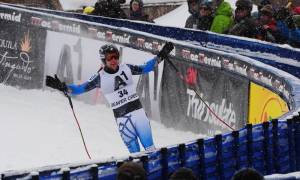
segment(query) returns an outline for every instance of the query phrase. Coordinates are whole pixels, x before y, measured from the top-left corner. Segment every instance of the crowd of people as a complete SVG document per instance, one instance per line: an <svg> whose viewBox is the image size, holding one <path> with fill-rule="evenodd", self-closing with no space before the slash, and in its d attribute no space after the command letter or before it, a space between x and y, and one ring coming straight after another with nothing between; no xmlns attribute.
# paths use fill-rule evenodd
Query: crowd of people
<svg viewBox="0 0 300 180"><path fill-rule="evenodd" d="M283 44L289 44L294 47L300 48L300 6L290 2L284 4L273 6L270 0L258 0L260 1L257 7L257 11L253 13L253 4L252 0L237 0L235 6L237 7L233 7L225 0L187 0L188 4L188 10L190 14L185 23L185 28L189 28L218 33L222 34L226 34L257 39L274 43ZM125 3L125 0L98 0L93 7L85 7L83 13L88 14L116 18L135 20L150 22L155 23L144 11L144 5L142 0L131 0L129 4L130 8L128 13L125 13L121 6L121 4Z"/></svg>
<svg viewBox="0 0 300 180"><path fill-rule="evenodd" d="M127 1L123 0L99 0L95 3L94 7L88 6L89 7L84 7L83 12L84 14L95 15L114 18L125 19L136 20L141 21L152 22L154 21L149 18L149 15L144 12L144 5L142 0L130 0L130 4L129 13L126 14L124 10L121 8L121 4L123 4Z"/></svg>
<svg viewBox="0 0 300 180"><path fill-rule="evenodd" d="M188 4L190 15L186 21L185 27L190 28L214 32L216 33L227 34L244 37L253 38L274 43L285 44L289 44L294 47L300 48L300 6L297 6L290 2L284 5L274 8L269 0L262 0L257 7L257 12L252 12L253 8L253 4L252 0L237 0L235 6L236 6L233 13L233 9L229 3L223 0L188 0Z"/></svg>

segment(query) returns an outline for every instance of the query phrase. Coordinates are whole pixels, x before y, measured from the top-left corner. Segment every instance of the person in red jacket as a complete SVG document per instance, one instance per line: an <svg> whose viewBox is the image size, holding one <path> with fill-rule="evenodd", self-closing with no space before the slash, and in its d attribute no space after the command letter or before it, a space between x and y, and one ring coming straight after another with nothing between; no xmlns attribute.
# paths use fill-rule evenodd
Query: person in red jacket
<svg viewBox="0 0 300 180"><path fill-rule="evenodd" d="M283 37L281 36L279 31L277 30L276 23L275 19L273 18L274 12L274 11L271 5L266 5L259 11L260 16L258 21L259 21L257 40L258 39L265 41L276 43L284 43L285 41Z"/></svg>

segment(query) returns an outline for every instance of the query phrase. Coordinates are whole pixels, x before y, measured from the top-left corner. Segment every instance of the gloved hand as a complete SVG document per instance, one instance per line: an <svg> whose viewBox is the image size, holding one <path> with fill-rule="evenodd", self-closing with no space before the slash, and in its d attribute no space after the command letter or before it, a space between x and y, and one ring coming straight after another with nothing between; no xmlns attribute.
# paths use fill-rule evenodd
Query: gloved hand
<svg viewBox="0 0 300 180"><path fill-rule="evenodd" d="M162 60L166 59L171 51L174 49L174 46L172 42L166 42L166 43L160 51L158 52L157 57L158 57Z"/></svg>
<svg viewBox="0 0 300 180"><path fill-rule="evenodd" d="M69 92L68 91L68 89L65 82L61 82L59 78L58 78L56 74L55 73L54 77L50 76L46 76L46 86L50 87L54 89L56 89L65 93Z"/></svg>

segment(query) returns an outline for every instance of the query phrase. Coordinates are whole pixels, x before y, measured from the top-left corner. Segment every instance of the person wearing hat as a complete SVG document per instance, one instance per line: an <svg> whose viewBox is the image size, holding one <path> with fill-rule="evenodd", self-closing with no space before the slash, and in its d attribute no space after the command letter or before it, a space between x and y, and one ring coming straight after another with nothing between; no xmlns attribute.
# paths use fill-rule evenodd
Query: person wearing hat
<svg viewBox="0 0 300 180"><path fill-rule="evenodd" d="M124 11L121 7L121 3L126 2L124 1L119 1L121 0L116 1L98 0L97 0L96 4L95 2L93 13L92 11L91 15L103 16L105 17L116 18L123 19L127 19L127 16Z"/></svg>
<svg viewBox="0 0 300 180"><path fill-rule="evenodd" d="M139 75L149 73L162 61L168 58L169 53L173 50L174 46L171 42L166 42L165 44L155 57L148 61L147 61L145 65L136 65L120 63L119 59L120 55L118 48L112 44L106 44L100 47L99 52L100 58L104 68L100 68L98 72L87 81L81 84L71 84L67 85L63 82L55 75L54 77L48 76L46 78L46 86L62 91L66 95L78 95L89 91L95 88L100 88L103 94L110 105L114 115L122 140L127 147L130 153L140 152L140 148L139 141L140 141L145 150L154 150L155 148L153 141L150 122L141 104L139 95L137 94L133 79L133 75Z"/></svg>
<svg viewBox="0 0 300 180"><path fill-rule="evenodd" d="M190 14L190 15L187 19L185 23L185 28L197 29L199 13L199 6L200 0L187 0L188 6L188 10Z"/></svg>
<svg viewBox="0 0 300 180"><path fill-rule="evenodd" d="M215 10L215 16L212 23L210 30L211 31L216 33L220 33L222 34L227 33L230 28L233 24L233 17L231 5L227 2L223 0L213 0L213 7Z"/></svg>
<svg viewBox="0 0 300 180"><path fill-rule="evenodd" d="M213 9L212 6L212 2L208 0L204 0L201 4L200 2L199 11L199 18L198 22L197 29L202 30L210 30L210 28L212 24L214 17Z"/></svg>
<svg viewBox="0 0 300 180"><path fill-rule="evenodd" d="M282 36L281 35L277 28L276 22L274 18L273 19L274 13L274 11L271 5L265 5L260 11L259 13L260 15L258 22L259 23L257 29L258 27L258 34L256 38L261 40L276 43L285 43L286 41L286 39Z"/></svg>
<svg viewBox="0 0 300 180"><path fill-rule="evenodd" d="M294 47L300 48L300 15L290 15L290 16L284 19L278 19L277 24L277 28L281 35L287 39L287 43Z"/></svg>
<svg viewBox="0 0 300 180"><path fill-rule="evenodd" d="M131 0L130 2L130 6L129 19L134 20L145 21L149 22L153 22L153 21L149 19L149 15L144 13L143 5L143 1L141 0Z"/></svg>
<svg viewBox="0 0 300 180"><path fill-rule="evenodd" d="M196 18L191 18L189 23L186 24L186 28L192 28L201 30L205 31L206 30L210 30L211 25L214 17L212 6L212 2L208 0L203 0L199 5L197 16L194 17ZM190 25L187 25L188 24Z"/></svg>
<svg viewBox="0 0 300 180"><path fill-rule="evenodd" d="M251 38L255 38L257 34L256 24L255 19L251 17L251 13L253 5L251 1L252 0L238 0L236 3L235 15L234 22L235 24L229 29L229 33L228 34L239 36L241 36Z"/></svg>

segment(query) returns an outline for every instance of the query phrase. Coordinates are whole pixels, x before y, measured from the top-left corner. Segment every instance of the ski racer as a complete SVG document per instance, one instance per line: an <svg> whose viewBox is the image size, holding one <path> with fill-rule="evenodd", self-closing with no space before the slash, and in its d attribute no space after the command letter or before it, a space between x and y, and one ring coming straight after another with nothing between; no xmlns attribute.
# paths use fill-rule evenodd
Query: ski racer
<svg viewBox="0 0 300 180"><path fill-rule="evenodd" d="M71 84L67 85L59 80L57 76L53 77L47 76L46 81L46 85L52 88L57 89L65 93L76 95L87 92L95 88L101 88L102 92L112 108L121 137L128 149L130 153L140 152L140 148L138 138L145 150L154 150L155 148L153 141L150 122L141 104L133 82L132 75L139 75L148 73L154 69L162 60L166 59L174 47L171 42L167 42L159 52L157 56L147 62L143 65L120 64L119 59L119 49L113 44L102 45L99 51L101 60L104 66L93 76L86 82L79 85Z"/></svg>

